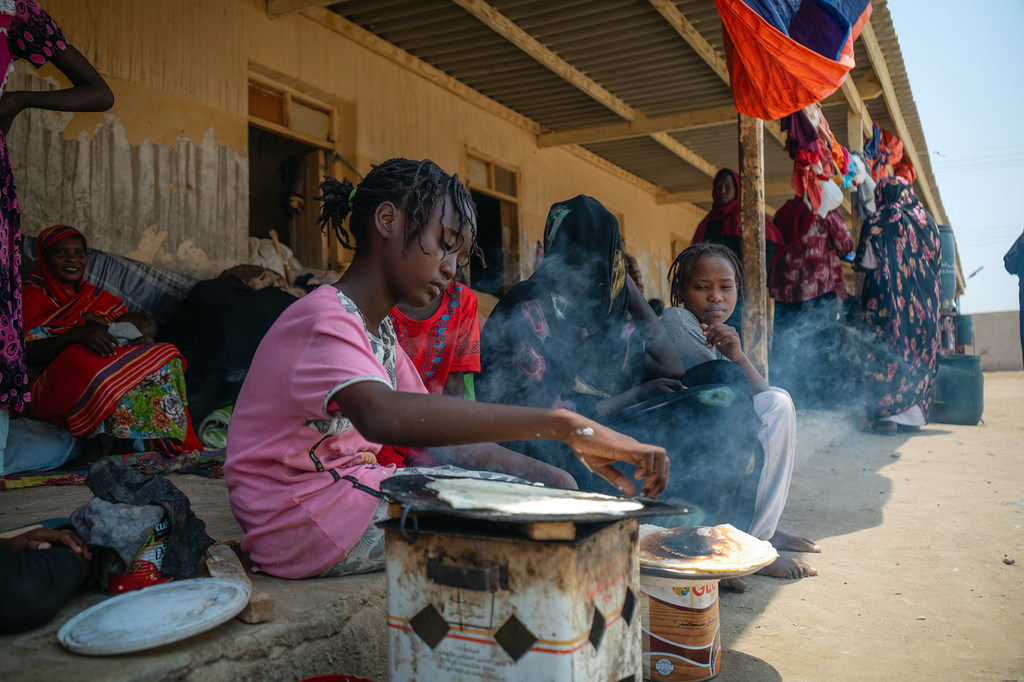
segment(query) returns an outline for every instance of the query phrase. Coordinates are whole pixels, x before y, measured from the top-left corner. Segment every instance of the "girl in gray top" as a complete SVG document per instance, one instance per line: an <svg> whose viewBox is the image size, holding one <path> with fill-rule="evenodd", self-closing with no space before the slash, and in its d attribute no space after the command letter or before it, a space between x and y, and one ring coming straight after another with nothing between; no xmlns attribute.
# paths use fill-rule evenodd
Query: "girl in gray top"
<svg viewBox="0 0 1024 682"><path fill-rule="evenodd" d="M670 270L672 307L665 309L661 319L687 370L708 361L726 359L735 363L744 371L754 395L754 408L763 421L759 436L765 455L750 534L769 541L778 549L805 552L821 552L813 541L776 530L788 495L795 455L795 409L788 392L770 386L745 355L736 330L725 323L736 307L741 268L737 258L731 250L718 244L700 243L686 249L677 257ZM800 578L818 574L817 570L801 560L780 556L776 561L761 570L760 574L786 578ZM733 579L724 586L741 591L746 587L741 579Z"/></svg>

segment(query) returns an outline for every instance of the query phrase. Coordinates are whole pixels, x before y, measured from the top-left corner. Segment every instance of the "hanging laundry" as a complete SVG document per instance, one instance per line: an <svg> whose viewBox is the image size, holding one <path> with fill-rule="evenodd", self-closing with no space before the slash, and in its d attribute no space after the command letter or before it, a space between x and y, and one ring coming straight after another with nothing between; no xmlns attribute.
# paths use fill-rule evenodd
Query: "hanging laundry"
<svg viewBox="0 0 1024 682"><path fill-rule="evenodd" d="M852 183L854 190L851 194L852 207L862 221L867 220L876 212L875 197L875 190L876 184L871 176L868 164L865 159L863 154L855 151L850 154L850 172L852 176Z"/></svg>
<svg viewBox="0 0 1024 682"><path fill-rule="evenodd" d="M871 6L869 0L714 0L723 24L723 35L737 112L767 120L776 120L823 99L837 90L854 64L853 43L870 16Z"/></svg>
<svg viewBox="0 0 1024 682"><path fill-rule="evenodd" d="M802 109L780 120L781 131L787 133L786 148L791 158L795 160L800 150L811 152L816 150L816 141L819 133Z"/></svg>
<svg viewBox="0 0 1024 682"><path fill-rule="evenodd" d="M886 130L878 128L878 123L874 123L875 134L871 143L871 147L874 155L869 154L866 147L865 154L872 178L877 183L881 178L893 176L902 177L912 184L916 177L916 171L910 161L904 154L903 142L894 134Z"/></svg>
<svg viewBox="0 0 1024 682"><path fill-rule="evenodd" d="M871 160L875 159L879 153L879 148L881 132L880 128L876 122L872 122L872 137L864 143L863 156L870 166Z"/></svg>
<svg viewBox="0 0 1024 682"><path fill-rule="evenodd" d="M819 104L814 103L788 117L784 122L788 133L786 145L794 159L794 167L791 183L798 197L802 197L809 208L823 218L841 204L843 198L842 187L849 186L846 176L850 168L850 154L835 138Z"/></svg>

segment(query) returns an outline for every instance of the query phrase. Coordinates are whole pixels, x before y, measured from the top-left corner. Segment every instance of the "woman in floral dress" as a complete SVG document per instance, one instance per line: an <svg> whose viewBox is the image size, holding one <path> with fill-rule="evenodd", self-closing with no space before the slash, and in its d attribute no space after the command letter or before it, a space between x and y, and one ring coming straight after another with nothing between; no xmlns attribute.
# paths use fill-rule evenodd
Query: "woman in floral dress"
<svg viewBox="0 0 1024 682"><path fill-rule="evenodd" d="M856 263L865 274L862 303L870 337L865 348L867 411L873 429L879 432L917 429L926 423L936 371L939 340L938 325L940 290L939 269L941 257L939 229L914 194L910 182L900 177L888 177L881 180L876 189L877 211L862 227Z"/></svg>
<svg viewBox="0 0 1024 682"><path fill-rule="evenodd" d="M21 239L19 215L11 164L6 145L6 136L15 117L26 108L40 108L64 111L104 111L113 105L113 94L92 66L65 38L58 27L34 0L0 0L0 472L4 471L3 456L7 440L9 417L25 413L30 396L24 356L20 283ZM8 77L13 70L13 60L25 58L36 68L50 61L71 81L72 86L66 89L46 91L5 91Z"/></svg>

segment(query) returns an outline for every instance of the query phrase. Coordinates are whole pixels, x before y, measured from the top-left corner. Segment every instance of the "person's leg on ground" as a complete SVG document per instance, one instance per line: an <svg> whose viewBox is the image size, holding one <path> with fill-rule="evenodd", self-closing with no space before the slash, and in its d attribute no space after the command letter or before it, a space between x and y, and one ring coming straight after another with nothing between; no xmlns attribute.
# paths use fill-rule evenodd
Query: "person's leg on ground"
<svg viewBox="0 0 1024 682"><path fill-rule="evenodd" d="M81 557L69 548L61 546L38 550L15 551L0 545L0 594L5 595L0 601L0 633L4 634L25 631L42 625L49 621L80 586L86 576L86 570Z"/></svg>
<svg viewBox="0 0 1024 682"><path fill-rule="evenodd" d="M778 549L811 552L821 551L816 544L806 539L777 530L778 522L785 507L791 482L795 456L795 444L796 422L794 406L789 394L777 387L753 396L755 408L763 423L759 437L766 456L759 485L753 523L749 532L760 539L768 540ZM785 578L799 578L814 575L818 572L804 561L781 556L772 563L757 572L762 575Z"/></svg>

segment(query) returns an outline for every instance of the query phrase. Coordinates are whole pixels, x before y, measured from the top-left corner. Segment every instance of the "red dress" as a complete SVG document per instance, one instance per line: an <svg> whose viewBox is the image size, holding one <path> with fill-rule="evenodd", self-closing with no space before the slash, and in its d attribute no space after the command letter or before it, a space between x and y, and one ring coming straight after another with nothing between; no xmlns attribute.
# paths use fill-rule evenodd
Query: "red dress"
<svg viewBox="0 0 1024 682"><path fill-rule="evenodd" d="M201 450L202 446L193 433L184 394L183 357L175 346L166 343L120 346L109 356L101 356L81 344L69 345L50 361L32 386L31 417L66 428L76 438L94 433L102 426L111 428L115 438L145 437L149 447L171 454ZM87 314L109 324L129 312L120 299L82 279L76 289L55 277L41 253L68 236L78 237L87 249L85 235L70 226L56 225L41 232L37 239L38 263L24 283L24 312L26 339L33 340L60 335L86 323ZM138 395L138 400L129 400L131 394Z"/></svg>
<svg viewBox="0 0 1024 682"><path fill-rule="evenodd" d="M415 365L428 391L433 394L441 394L449 374L453 372L476 373L480 372L479 325L477 316L478 302L471 289L453 281L442 295L441 304L437 312L427 320L414 320L403 314L395 307L389 315L398 341Z"/></svg>

